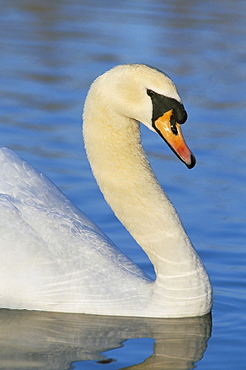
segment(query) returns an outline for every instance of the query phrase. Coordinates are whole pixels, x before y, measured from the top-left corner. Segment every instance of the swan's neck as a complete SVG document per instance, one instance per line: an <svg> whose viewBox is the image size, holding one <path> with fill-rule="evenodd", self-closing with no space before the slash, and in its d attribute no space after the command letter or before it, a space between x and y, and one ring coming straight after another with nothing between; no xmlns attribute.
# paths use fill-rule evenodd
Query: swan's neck
<svg viewBox="0 0 246 370"><path fill-rule="evenodd" d="M171 279L172 288L185 290L184 276L193 276L197 281L201 278L197 272L200 268L203 272L203 267L183 228L178 216L174 208L160 186L151 168L143 150L140 140L139 124L134 120L120 116L111 111L102 107L92 110L90 96L87 100L84 112L84 139L88 157L99 186L109 204L112 208L116 215L149 257L154 267L156 274L156 284L159 288L167 286L167 279ZM199 286L199 282L193 285ZM102 113L98 117L98 112Z"/></svg>

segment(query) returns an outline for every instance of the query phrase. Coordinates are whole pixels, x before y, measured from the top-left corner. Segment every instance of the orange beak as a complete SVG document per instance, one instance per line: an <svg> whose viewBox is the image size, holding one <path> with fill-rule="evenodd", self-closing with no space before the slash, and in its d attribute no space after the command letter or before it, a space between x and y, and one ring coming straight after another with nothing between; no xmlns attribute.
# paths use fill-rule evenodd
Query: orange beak
<svg viewBox="0 0 246 370"><path fill-rule="evenodd" d="M159 117L154 123L154 127L161 137L166 141L169 146L178 157L185 163L188 168L192 168L196 165L196 160L193 154L188 147L183 137L181 129L178 123L172 121L173 110L171 109L163 114L163 116Z"/></svg>

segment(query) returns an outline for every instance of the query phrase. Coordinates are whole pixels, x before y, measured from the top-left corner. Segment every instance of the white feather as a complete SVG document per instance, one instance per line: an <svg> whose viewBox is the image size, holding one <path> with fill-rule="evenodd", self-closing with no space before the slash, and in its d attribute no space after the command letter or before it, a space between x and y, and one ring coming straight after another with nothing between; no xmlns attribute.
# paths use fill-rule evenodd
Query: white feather
<svg viewBox="0 0 246 370"><path fill-rule="evenodd" d="M154 89L178 100L176 88L168 77L155 69L141 65L127 65L114 68L97 79L93 84L86 100L84 112L84 136L88 157L99 185L109 203L118 217L149 256L154 266L157 277L156 281L152 281L126 256L115 246L111 240L74 205L42 174L5 147L0 150L0 254L0 305L5 308L115 315L162 317L178 317L203 315L211 310L211 286L206 272L196 252L183 229L175 210L168 200L157 181L151 169L141 146L138 120L151 127L151 99L146 95L146 88Z"/></svg>

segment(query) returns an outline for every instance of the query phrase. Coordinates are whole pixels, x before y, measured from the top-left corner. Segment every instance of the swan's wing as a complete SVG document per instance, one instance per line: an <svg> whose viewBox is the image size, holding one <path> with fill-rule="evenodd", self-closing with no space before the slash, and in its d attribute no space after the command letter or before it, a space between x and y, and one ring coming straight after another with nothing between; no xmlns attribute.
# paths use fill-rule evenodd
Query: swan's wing
<svg viewBox="0 0 246 370"><path fill-rule="evenodd" d="M21 208L24 215L28 216L28 210L32 207L39 209L46 209L47 212L57 212L64 215L70 216L81 221L86 225L91 227L96 230L100 235L104 233L70 201L49 179L40 172L32 167L30 164L23 160L13 152L6 148L0 148L0 194L6 196Z"/></svg>
<svg viewBox="0 0 246 370"><path fill-rule="evenodd" d="M146 284L147 278L138 267L115 246L111 240L74 205L69 201L59 189L41 173L8 149L2 148L0 152L0 233L1 237L0 246L1 259L0 264L0 296L3 301L10 301L9 308L14 295L20 302L20 306L33 295L35 299L48 302L63 300L70 302L74 299L79 300L87 298L88 302L99 297L117 297L117 290L122 297L122 291L129 291L132 285L138 286L137 281Z"/></svg>

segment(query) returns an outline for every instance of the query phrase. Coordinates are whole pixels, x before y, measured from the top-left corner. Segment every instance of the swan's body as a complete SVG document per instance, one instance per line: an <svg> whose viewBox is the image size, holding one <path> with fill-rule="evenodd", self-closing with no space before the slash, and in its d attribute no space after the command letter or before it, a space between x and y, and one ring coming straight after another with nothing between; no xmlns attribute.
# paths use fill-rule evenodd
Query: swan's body
<svg viewBox="0 0 246 370"><path fill-rule="evenodd" d="M175 87L168 77L155 69L142 65L127 65L116 67L98 78L92 85L86 100L84 112L84 137L86 149L94 174L105 197L117 216L148 255L154 266L157 278L154 282L148 277L129 259L79 210L45 177L5 147L0 152L0 236L0 305L5 308L56 311L129 316L172 317L199 316L208 313L211 308L211 285L203 265L188 238L173 207L168 200L154 176L141 146L138 121L159 132L188 167L194 166L194 158L182 141L174 144L165 133L167 121L176 127L169 129L175 140L180 137L180 129L176 122L183 123L187 117Z"/></svg>

